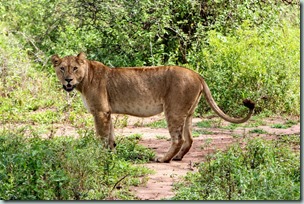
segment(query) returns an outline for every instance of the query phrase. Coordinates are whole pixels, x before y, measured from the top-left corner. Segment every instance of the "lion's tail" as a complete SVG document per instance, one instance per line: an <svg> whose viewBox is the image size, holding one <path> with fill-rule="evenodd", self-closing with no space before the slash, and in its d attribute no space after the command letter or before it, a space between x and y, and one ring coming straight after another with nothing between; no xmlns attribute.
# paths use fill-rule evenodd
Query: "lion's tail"
<svg viewBox="0 0 304 204"><path fill-rule="evenodd" d="M248 109L249 107L249 112L246 117L242 118L233 118L225 114L217 105L212 96L208 86L203 78L201 76L201 80L203 87L203 92L206 99L211 108L222 118L227 121L233 123L243 123L247 121L252 115L254 111L255 105L255 103L248 99L246 99L243 101L244 107L245 105Z"/></svg>

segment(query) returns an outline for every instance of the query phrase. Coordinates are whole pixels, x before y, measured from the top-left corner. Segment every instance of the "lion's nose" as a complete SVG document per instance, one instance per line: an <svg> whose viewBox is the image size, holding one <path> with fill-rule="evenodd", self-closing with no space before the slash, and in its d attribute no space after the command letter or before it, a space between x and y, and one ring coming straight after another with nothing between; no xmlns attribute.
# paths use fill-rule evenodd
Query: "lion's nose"
<svg viewBox="0 0 304 204"><path fill-rule="evenodd" d="M69 84L73 79L65 79L65 82L66 80Z"/></svg>

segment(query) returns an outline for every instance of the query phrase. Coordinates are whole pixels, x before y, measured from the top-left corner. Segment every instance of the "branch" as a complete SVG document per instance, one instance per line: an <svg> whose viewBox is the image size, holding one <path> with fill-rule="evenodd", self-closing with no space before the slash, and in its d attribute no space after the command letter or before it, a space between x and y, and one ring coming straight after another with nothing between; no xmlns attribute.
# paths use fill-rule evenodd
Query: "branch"
<svg viewBox="0 0 304 204"><path fill-rule="evenodd" d="M120 182L128 176L130 175L128 174L124 176L122 178L116 182L109 194L113 193L112 192Z"/></svg>

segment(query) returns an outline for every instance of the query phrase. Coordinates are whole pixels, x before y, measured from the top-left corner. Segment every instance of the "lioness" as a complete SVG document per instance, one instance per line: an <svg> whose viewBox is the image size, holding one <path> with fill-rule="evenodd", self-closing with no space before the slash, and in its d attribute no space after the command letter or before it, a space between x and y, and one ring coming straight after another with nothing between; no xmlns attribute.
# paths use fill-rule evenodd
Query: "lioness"
<svg viewBox="0 0 304 204"><path fill-rule="evenodd" d="M191 125L193 113L203 93L208 103L215 112L222 118L227 121L234 123L242 123L247 121L253 113L254 107L254 103L247 99L243 101L244 105L249 108L249 112L247 116L241 119L232 118L223 113L221 109L216 104L205 81L200 75L189 69L177 66L136 67L124 68L110 68L100 62L88 60L83 52L75 56L68 56L61 58L57 55L52 56L51 60L56 71L57 76L62 84L64 89L69 92L76 88L81 94L85 105L93 116L97 135L112 149L115 146L113 125L111 118L111 113L122 114L126 114L141 117L149 117L160 113L164 111L172 143L170 148L166 154L162 157L157 159L158 162L169 162L172 160L181 160L191 147L193 142L191 131Z"/></svg>

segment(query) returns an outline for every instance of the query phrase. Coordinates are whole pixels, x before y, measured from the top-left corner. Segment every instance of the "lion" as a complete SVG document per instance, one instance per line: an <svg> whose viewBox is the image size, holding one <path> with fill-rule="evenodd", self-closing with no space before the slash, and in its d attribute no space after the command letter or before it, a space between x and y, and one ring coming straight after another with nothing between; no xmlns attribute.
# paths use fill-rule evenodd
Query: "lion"
<svg viewBox="0 0 304 204"><path fill-rule="evenodd" d="M51 60L56 72L58 78L66 91L70 92L75 89L80 92L84 103L88 110L93 116L97 136L111 149L115 148L113 123L111 118L111 114L125 114L140 117L149 117L164 112L171 138L171 145L166 154L162 157L156 158L156 162L169 162L172 160L180 161L190 149L193 142L192 133L192 118L196 107L202 95L215 113L223 119L232 123L243 123L250 119L254 111L255 104L251 100L245 99L242 103L249 109L249 113L243 118L233 118L228 116L217 106L203 77L192 70L178 66L127 67L115 68L110 68L101 62L88 60L83 52L75 56L66 56L61 58L57 55L52 55Z"/></svg>

